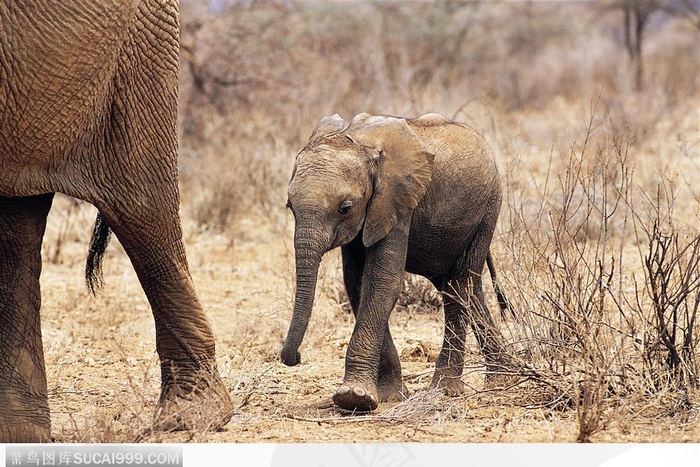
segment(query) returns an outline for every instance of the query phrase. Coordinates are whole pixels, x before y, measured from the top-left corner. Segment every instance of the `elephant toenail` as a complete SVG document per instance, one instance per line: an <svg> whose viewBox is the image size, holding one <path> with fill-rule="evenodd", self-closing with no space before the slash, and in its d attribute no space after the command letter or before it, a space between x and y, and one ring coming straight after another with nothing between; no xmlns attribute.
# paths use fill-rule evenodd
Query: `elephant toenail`
<svg viewBox="0 0 700 467"><path fill-rule="evenodd" d="M353 389L353 393L358 397L363 397L366 395L366 391L364 388L360 387L356 387Z"/></svg>
<svg viewBox="0 0 700 467"><path fill-rule="evenodd" d="M341 396L346 394L349 393L351 388L349 386L345 385L343 385L337 390L336 394L341 395Z"/></svg>

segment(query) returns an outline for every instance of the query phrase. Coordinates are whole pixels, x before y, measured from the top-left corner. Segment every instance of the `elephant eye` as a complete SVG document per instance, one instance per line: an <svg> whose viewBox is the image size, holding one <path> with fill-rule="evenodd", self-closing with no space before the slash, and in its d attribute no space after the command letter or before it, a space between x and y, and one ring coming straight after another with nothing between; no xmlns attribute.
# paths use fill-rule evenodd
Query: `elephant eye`
<svg viewBox="0 0 700 467"><path fill-rule="evenodd" d="M348 200L341 203L338 209L338 213L343 215L346 214L351 210L352 206L352 202Z"/></svg>

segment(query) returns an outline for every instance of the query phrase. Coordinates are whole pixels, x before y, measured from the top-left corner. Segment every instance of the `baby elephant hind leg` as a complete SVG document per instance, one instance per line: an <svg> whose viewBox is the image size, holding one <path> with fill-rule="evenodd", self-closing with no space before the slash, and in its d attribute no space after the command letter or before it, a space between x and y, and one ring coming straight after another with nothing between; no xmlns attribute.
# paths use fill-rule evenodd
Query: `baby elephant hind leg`
<svg viewBox="0 0 700 467"><path fill-rule="evenodd" d="M445 326L443 346L436 362L436 369L432 380L431 387L440 387L449 395L454 396L461 395L464 391L464 385L461 379L464 363L464 359L466 332L467 327L465 309L463 302L459 297L450 293L443 293L444 303Z"/></svg>
<svg viewBox="0 0 700 467"><path fill-rule="evenodd" d="M496 380L499 376L514 371L512 359L505 349L503 336L498 329L486 305L482 286L481 275L471 274L466 285L468 296L466 311L467 318L474 333L481 352L485 360L487 382Z"/></svg>
<svg viewBox="0 0 700 467"><path fill-rule="evenodd" d="M464 364L464 356L467 325L471 327L485 361L488 381L493 380L495 376L512 370L511 360L504 348L503 337L495 324L485 303L480 275L471 274L465 281L451 281L444 294L445 310L445 333L443 347L437 361L435 374L431 386L443 388L448 395L461 395L464 391L464 385L461 380Z"/></svg>

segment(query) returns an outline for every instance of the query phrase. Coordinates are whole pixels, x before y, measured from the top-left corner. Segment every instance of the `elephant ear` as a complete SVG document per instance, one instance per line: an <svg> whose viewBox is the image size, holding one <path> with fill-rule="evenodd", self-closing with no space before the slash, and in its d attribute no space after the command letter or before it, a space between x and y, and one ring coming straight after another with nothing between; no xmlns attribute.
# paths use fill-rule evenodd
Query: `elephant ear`
<svg viewBox="0 0 700 467"><path fill-rule="evenodd" d="M368 114L361 114L354 118L345 135L357 144L368 147L375 156L377 167L374 183L374 191L367 208L363 236L363 244L368 247L385 237L402 217L410 213L424 196L432 176L433 164L435 155L426 150L418 135L408 126L406 120L397 118L372 116Z"/></svg>
<svg viewBox="0 0 700 467"><path fill-rule="evenodd" d="M324 137L341 132L346 126L344 119L339 114L333 114L335 115L323 117L314 128L310 137L309 141L312 142L316 141Z"/></svg>

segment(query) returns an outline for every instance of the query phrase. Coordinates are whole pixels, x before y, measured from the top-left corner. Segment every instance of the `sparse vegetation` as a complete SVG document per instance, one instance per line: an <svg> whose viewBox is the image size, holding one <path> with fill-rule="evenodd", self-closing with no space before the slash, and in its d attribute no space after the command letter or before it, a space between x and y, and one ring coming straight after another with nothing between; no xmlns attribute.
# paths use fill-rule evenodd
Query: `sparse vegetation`
<svg viewBox="0 0 700 467"><path fill-rule="evenodd" d="M105 289L98 299L89 299L80 278L94 215L81 204L58 197L45 242L43 321L54 435L60 441L375 441L683 441L700 439L700 329L700 135L700 31L694 23L697 2L679 2L686 14L658 9L644 23L644 45L631 61L625 38L624 2L363 2L352 4L181 0L181 191L183 219L193 276L216 332L220 370L238 408L225 433L142 434L151 417L159 386L152 318L127 258L114 241L105 260ZM275 362L291 316L294 273L291 215L285 210L286 189L295 155L320 117L338 112L347 119L362 111L410 116L434 111L476 127L492 145L502 177L505 197L492 249L500 280L517 316L495 319L518 366L504 387L484 386L482 364L475 341L467 343L466 395L455 400L427 390L371 416L349 419L334 412L328 403L342 375L343 359L354 321L343 288L338 254L328 255L322 266L317 302L302 350L302 366L287 368ZM428 281L408 275L391 323L408 387L413 391L427 388L442 338L441 300ZM494 317L499 309L487 278L483 287Z"/></svg>

